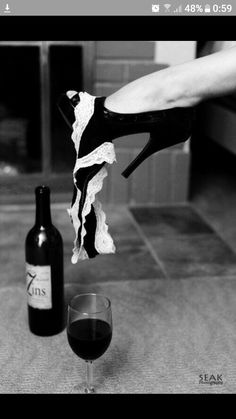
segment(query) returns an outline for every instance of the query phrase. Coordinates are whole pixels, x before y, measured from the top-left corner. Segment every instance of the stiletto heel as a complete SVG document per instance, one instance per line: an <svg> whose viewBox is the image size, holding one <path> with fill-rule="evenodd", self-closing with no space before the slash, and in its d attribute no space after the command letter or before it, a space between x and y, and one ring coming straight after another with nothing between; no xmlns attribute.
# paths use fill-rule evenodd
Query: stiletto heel
<svg viewBox="0 0 236 419"><path fill-rule="evenodd" d="M133 171L145 160L153 154L159 151L182 142L184 142L189 138L190 134L190 127L184 129L178 126L178 129L182 130L182 133L171 132L171 129L169 129L169 133L162 132L158 133L158 131L151 133L149 140L145 146L135 159L131 162L125 170L121 173L123 177L128 178ZM175 127L173 128L178 131Z"/></svg>
<svg viewBox="0 0 236 419"><path fill-rule="evenodd" d="M121 173L123 177L128 178L133 171L145 160L151 155L153 154L152 148L151 145L151 136L148 142L142 150L137 156L128 166L125 170Z"/></svg>

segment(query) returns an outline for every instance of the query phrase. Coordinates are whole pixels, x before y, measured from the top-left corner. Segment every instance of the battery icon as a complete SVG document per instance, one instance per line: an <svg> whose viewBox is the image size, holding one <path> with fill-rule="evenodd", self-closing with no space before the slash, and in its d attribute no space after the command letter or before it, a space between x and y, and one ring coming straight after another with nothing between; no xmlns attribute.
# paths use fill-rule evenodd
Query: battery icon
<svg viewBox="0 0 236 419"><path fill-rule="evenodd" d="M205 13L210 13L211 11L210 6L211 5L207 4L205 6Z"/></svg>

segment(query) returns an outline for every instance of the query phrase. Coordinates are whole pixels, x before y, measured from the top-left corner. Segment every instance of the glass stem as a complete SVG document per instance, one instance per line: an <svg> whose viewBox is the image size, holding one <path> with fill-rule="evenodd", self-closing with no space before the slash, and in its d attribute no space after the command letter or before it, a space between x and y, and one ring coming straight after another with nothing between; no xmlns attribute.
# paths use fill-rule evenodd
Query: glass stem
<svg viewBox="0 0 236 419"><path fill-rule="evenodd" d="M85 391L88 393L90 393L94 392L93 381L93 365L92 361L86 361L86 365L87 383L87 387Z"/></svg>

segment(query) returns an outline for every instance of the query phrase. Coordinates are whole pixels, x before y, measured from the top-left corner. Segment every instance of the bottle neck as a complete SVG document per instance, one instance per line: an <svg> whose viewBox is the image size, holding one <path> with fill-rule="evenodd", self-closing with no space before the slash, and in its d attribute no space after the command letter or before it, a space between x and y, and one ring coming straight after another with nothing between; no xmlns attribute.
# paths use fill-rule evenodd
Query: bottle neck
<svg viewBox="0 0 236 419"><path fill-rule="evenodd" d="M36 188L35 192L36 204L36 210L35 225L39 227L46 227L51 225L52 223L51 219L50 200L50 191L48 187L44 186L41 186Z"/></svg>

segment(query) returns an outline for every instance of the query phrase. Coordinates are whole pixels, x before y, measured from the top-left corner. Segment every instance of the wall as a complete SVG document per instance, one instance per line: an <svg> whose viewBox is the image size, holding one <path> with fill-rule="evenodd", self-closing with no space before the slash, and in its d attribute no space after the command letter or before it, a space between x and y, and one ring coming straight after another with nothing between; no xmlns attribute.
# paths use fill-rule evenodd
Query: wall
<svg viewBox="0 0 236 419"><path fill-rule="evenodd" d="M155 45L155 61L159 61L164 62L170 65L176 65L194 59L196 55L196 41L157 41Z"/></svg>
<svg viewBox="0 0 236 419"><path fill-rule="evenodd" d="M234 154L236 154L236 116L235 111L236 97L236 93L207 101L201 105L199 116L201 119L201 127L203 133L217 143L222 147ZM236 41L206 41L200 51L199 56L203 56L236 46Z"/></svg>

